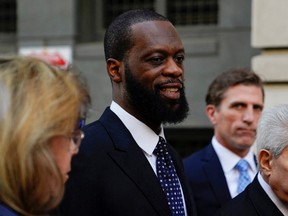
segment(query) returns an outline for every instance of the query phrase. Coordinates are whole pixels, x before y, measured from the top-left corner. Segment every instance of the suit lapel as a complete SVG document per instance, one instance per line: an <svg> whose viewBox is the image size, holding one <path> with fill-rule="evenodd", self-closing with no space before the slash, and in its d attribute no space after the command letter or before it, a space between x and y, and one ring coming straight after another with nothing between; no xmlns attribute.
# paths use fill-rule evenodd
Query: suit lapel
<svg viewBox="0 0 288 216"><path fill-rule="evenodd" d="M267 215L279 216L283 216L283 215L273 202L271 200L259 183L257 175L256 176L252 182L250 187L249 185L247 189L247 191L249 195L249 198L252 204L260 216L261 215Z"/></svg>
<svg viewBox="0 0 288 216"><path fill-rule="evenodd" d="M223 204L227 201L231 199L231 196L229 190L223 170L219 160L214 149L213 150L212 144L211 144L206 147L206 151L203 158L204 168L204 170L208 179L211 184L212 190L220 203Z"/></svg>
<svg viewBox="0 0 288 216"><path fill-rule="evenodd" d="M152 168L140 147L137 144L130 133L121 121L110 109L106 109L105 114L100 120L110 135L116 149L108 153L111 158L122 170L135 184L151 204L160 215L169 215L170 213L169 207L164 193L163 192L160 184Z"/></svg>

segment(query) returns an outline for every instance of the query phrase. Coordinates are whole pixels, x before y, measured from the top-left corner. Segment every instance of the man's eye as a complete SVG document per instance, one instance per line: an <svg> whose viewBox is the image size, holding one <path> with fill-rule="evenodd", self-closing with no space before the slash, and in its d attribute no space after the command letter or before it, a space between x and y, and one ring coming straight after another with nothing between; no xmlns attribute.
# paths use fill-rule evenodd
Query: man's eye
<svg viewBox="0 0 288 216"><path fill-rule="evenodd" d="M181 55L180 56L176 56L175 61L178 63L182 63L185 59L185 57Z"/></svg>
<svg viewBox="0 0 288 216"><path fill-rule="evenodd" d="M255 108L253 109L261 112L263 109L263 107L261 106L256 105L252 108Z"/></svg>
<svg viewBox="0 0 288 216"><path fill-rule="evenodd" d="M154 57L150 59L150 62L154 64L161 64L164 60L164 58L162 57Z"/></svg>
<svg viewBox="0 0 288 216"><path fill-rule="evenodd" d="M245 106L242 104L236 104L235 103L234 108L239 109L243 108Z"/></svg>

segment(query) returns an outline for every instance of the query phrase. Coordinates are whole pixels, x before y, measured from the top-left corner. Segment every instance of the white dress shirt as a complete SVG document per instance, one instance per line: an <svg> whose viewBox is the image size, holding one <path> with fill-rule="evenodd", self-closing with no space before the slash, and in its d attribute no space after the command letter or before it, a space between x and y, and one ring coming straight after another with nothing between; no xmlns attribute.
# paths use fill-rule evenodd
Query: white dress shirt
<svg viewBox="0 0 288 216"><path fill-rule="evenodd" d="M161 124L161 130L159 134L156 134L153 130L133 116L127 112L115 102L113 100L110 107L110 108L120 119L126 127L130 132L132 136L138 145L143 151L143 152L150 164L152 168L156 175L157 175L156 168L156 157L153 153L154 150L159 140L159 136L163 137L166 141L164 134L163 126ZM184 200L184 196L181 184L180 185L182 195L185 213L186 216L187 214L186 205Z"/></svg>
<svg viewBox="0 0 288 216"><path fill-rule="evenodd" d="M237 195L238 195L237 189L238 183L238 179L240 174L238 170L234 168L236 164L237 164L240 159L245 159L249 164L248 173L250 177L251 181L252 181L255 176L257 172L257 168L255 163L254 154L252 149L251 147L247 155L243 158L240 157L226 148L218 142L215 136L213 136L212 141L213 148L214 148L219 159L223 170L225 175L229 190L232 198L233 198Z"/></svg>
<svg viewBox="0 0 288 216"><path fill-rule="evenodd" d="M260 184L263 189L272 201L277 207L281 212L282 214L287 216L288 214L288 206L283 203L275 194L271 188L264 180L260 173L258 173L257 177Z"/></svg>

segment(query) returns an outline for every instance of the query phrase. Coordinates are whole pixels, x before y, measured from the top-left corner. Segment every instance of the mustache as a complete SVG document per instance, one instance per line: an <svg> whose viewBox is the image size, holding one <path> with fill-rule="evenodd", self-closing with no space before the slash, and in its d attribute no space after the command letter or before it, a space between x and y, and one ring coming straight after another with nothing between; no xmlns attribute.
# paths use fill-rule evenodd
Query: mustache
<svg viewBox="0 0 288 216"><path fill-rule="evenodd" d="M178 79L180 78L175 79L171 79L171 78L167 80L158 84L157 83L157 87L159 87L163 85L174 83L181 84L184 88L184 80Z"/></svg>

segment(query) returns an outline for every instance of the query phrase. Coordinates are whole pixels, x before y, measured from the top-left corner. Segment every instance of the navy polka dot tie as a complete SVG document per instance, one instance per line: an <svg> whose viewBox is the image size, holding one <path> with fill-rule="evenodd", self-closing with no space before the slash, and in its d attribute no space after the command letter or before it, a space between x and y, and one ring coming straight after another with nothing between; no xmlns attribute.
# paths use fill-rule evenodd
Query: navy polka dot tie
<svg viewBox="0 0 288 216"><path fill-rule="evenodd" d="M153 152L157 157L156 163L156 167L157 175L163 190L165 192L167 199L169 205L173 216L183 216L185 215L181 191L180 186L174 165L171 156L168 151L166 142L165 141L161 136L157 145L154 151Z"/></svg>

